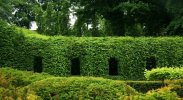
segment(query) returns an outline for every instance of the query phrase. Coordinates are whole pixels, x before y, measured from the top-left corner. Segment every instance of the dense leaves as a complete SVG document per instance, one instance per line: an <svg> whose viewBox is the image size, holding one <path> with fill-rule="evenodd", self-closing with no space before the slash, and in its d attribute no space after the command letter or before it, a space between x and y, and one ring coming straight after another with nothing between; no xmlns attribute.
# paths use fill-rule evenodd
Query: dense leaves
<svg viewBox="0 0 183 100"><path fill-rule="evenodd" d="M126 96L134 95L138 94L138 92L132 88L121 81L118 81L101 78L87 77L56 77L43 73L40 74L31 72L23 71L16 70L11 68L0 68L0 80L1 78L0 85L0 99L4 99L3 100L8 98L12 100L17 99L35 100L40 99L38 100L60 99L68 100L73 99L82 99L80 100L89 99L107 99L111 100L114 99L123 98Z"/></svg>
<svg viewBox="0 0 183 100"><path fill-rule="evenodd" d="M77 36L162 36L177 35L182 36L182 29L183 31L182 22L182 10L181 6L183 3L181 0L162 0L158 1L154 0L117 0L113 1L109 0L37 0L0 0L0 19L7 20L9 23L13 23L19 26L29 28L31 27L30 23L33 21L36 21L38 26L38 32L43 34L52 35L64 35L68 36L72 35ZM72 15L76 17L76 21L73 26L70 23Z"/></svg>
<svg viewBox="0 0 183 100"><path fill-rule="evenodd" d="M5 35L0 35L0 36L4 36L0 40L4 40L5 45L0 49L1 52L0 63L1 66L13 66L19 69L29 70L33 70L33 65L35 56L39 56L43 58L43 71L52 74L62 76L67 76L71 75L71 63L72 59L76 58L80 58L80 71L81 75L102 76L109 76L109 58L114 58L118 61L117 67L117 71L119 76L123 79L130 79L139 80L145 78L143 73L147 66L151 66L147 59L148 58L155 57L156 60L155 63L157 67L172 66L183 66L183 57L182 59L183 51L183 41L182 37L167 37L151 38L147 38L139 37L141 38L125 37L104 37L98 38L90 37L84 37L80 38L76 37L65 37L57 36L53 37L41 35L24 29L14 28L12 30L11 26L4 26L6 25L0 27L2 32L0 34L7 34Z"/></svg>
<svg viewBox="0 0 183 100"><path fill-rule="evenodd" d="M143 93L139 93L128 85L125 84L125 82L106 79L102 78L86 77L56 77L43 73L40 74L26 71L21 71L10 68L0 68L0 99L4 100L8 99L13 100L21 99L32 100L40 100L61 99L67 100L74 99L79 99L83 100L88 99L104 99L111 100L115 99L130 100L164 100L178 100L183 96L182 93L182 80L179 80L168 82L170 84L169 86L154 90L151 90L153 86L155 86L155 88L159 87L158 84L161 85L161 83L157 82L150 82L144 81L139 82L131 81L132 82L127 81L127 83L131 85L137 89L141 91L143 86L146 90L151 89L147 93L141 94ZM151 87L146 87L146 86L150 86Z"/></svg>
<svg viewBox="0 0 183 100"><path fill-rule="evenodd" d="M143 93L147 93L148 91L157 89L165 86L166 85L168 84L163 84L163 82L161 81L125 81L125 83L132 87L139 92Z"/></svg>
<svg viewBox="0 0 183 100"><path fill-rule="evenodd" d="M171 80L176 79L183 79L183 68L168 68L164 67L166 68L160 68L152 69L151 71L147 71L145 72L145 76L147 80L163 80L167 79Z"/></svg>
<svg viewBox="0 0 183 100"><path fill-rule="evenodd" d="M51 98L56 98L68 100L73 99L82 99L80 100L89 99L110 99L108 100L123 98L126 96L133 95L137 94L137 92L132 88L127 85L123 82L121 81L117 81L100 78L86 77L61 77L59 78L52 78L36 82L35 83L30 85L27 87L26 88L29 92L30 93L33 91L44 100L47 100Z"/></svg>
<svg viewBox="0 0 183 100"><path fill-rule="evenodd" d="M134 36L145 36L143 35L152 36L156 36L165 35L167 34L162 34L162 29L166 28L170 21L169 14L165 6L160 2L158 2L154 0L149 1L143 0L117 0L113 1L107 0L94 1L88 0L73 0L81 6L83 6L84 7L76 11L81 17L82 15L81 19L90 19L92 25L94 25L92 21L95 20L99 20L101 17L108 21L109 24L113 35L123 36L127 35ZM97 17L97 16L102 16L98 18Z"/></svg>
<svg viewBox="0 0 183 100"><path fill-rule="evenodd" d="M70 9L69 11L70 6L70 2L67 0L61 0L59 1L45 1L45 2L41 7L41 9L38 9L37 15L36 18L37 23L39 27L38 28L38 32L50 35L70 35L70 28L69 19Z"/></svg>

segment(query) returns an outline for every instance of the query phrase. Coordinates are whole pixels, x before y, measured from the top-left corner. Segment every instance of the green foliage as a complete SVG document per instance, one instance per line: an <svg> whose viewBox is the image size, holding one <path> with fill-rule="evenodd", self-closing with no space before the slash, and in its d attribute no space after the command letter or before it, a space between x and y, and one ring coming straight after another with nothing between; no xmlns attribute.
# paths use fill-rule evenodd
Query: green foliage
<svg viewBox="0 0 183 100"><path fill-rule="evenodd" d="M110 28L106 31L111 33L112 30L112 34L104 33L102 34L113 36L142 36L156 36L167 35L160 32L162 32L164 28L166 28L170 21L170 15L168 12L166 7L162 1L162 0L158 1L154 0L149 1L145 0L116 0L115 2L108 0L93 1L89 0L71 0L74 6L78 7L79 8L74 10L77 14L78 18L77 20L81 22L81 23L76 23L81 25L79 26L82 26L89 23L89 24L93 26L91 30L93 30L99 28L94 26L100 26L101 24L96 22L100 20L100 16L107 21L107 25L103 25L102 27L105 27L104 30L109 26ZM94 36L96 35L91 35Z"/></svg>
<svg viewBox="0 0 183 100"><path fill-rule="evenodd" d="M140 95L134 96L132 100L180 100L179 96L174 92L168 91L154 91L150 92L145 95Z"/></svg>
<svg viewBox="0 0 183 100"><path fill-rule="evenodd" d="M176 93L177 92L172 92L170 87L163 87L155 90L151 90L149 91L145 94L141 94L129 96L127 96L124 98L122 99L125 100L179 100L183 99L179 97Z"/></svg>
<svg viewBox="0 0 183 100"><path fill-rule="evenodd" d="M13 23L20 27L24 27L29 29L31 27L30 23L31 21L35 21L35 16L37 15L35 9L38 9L38 4L34 1L36 0L30 0L32 1L28 0L14 0L13 5L12 3L13 7L13 12L12 10L13 14L11 15L13 15L12 19L12 23Z"/></svg>
<svg viewBox="0 0 183 100"><path fill-rule="evenodd" d="M169 86L171 89L169 90L176 92L178 96L183 97L183 80L182 79L179 79L175 80L166 80L165 82L169 84Z"/></svg>
<svg viewBox="0 0 183 100"><path fill-rule="evenodd" d="M16 25L22 27L30 28L30 21L36 21L38 28L38 33L43 33L49 35L80 36L96 36L94 37L101 36L158 36L177 35L182 36L183 29L182 24L182 6L183 2L180 0L159 0L158 2L155 0L116 0L115 2L108 0L90 1L92 0L0 0L0 18ZM75 25L72 28L69 22L71 13L77 17Z"/></svg>
<svg viewBox="0 0 183 100"><path fill-rule="evenodd" d="M6 21L10 22L11 21L12 13L11 15L12 11L12 7L13 9L12 3L16 1L14 0L0 0L0 19L6 20Z"/></svg>
<svg viewBox="0 0 183 100"><path fill-rule="evenodd" d="M20 37L22 36L19 34L15 34L18 33L15 29L15 26L11 25L10 25L7 23L1 20L0 21L0 31L1 29L0 34L0 56L1 54L0 59L0 63L6 66L7 62L6 64L7 58L6 58L7 56L9 60L8 62L10 65L11 61L11 60L13 56L14 52L13 48L14 48L16 43L17 45L22 39ZM16 41L19 40L20 40L20 41Z"/></svg>
<svg viewBox="0 0 183 100"><path fill-rule="evenodd" d="M54 99L58 98L57 99L71 100L76 100L81 99L79 100L89 99L106 100L117 99L121 96L126 95L134 95L138 93L133 89L127 85L120 81L114 81L107 79L100 78L86 77L63 77L61 78L52 78L39 81L36 82L27 86L25 89L26 89L30 92L34 91L35 94L39 96L43 99L45 100Z"/></svg>
<svg viewBox="0 0 183 100"><path fill-rule="evenodd" d="M109 64L108 60L113 57L118 60L118 73L121 79L132 79L137 80L144 79L144 70L146 69L147 63L146 59L153 56L157 59L156 64L158 66L179 66L183 65L183 60L182 56L183 48L182 50L183 45L183 41L182 37L165 37L151 38L153 37L146 38L142 37L138 38L128 37L103 37L99 38L95 37L84 37L80 38L76 37L69 37L53 36L55 37L38 35L39 34L23 29L15 28L11 28L11 26L6 25L2 25L0 31L1 36L0 40L5 44L0 49L1 53L0 60L0 66L12 66L15 68L26 70L33 70L34 57L39 56L43 57L43 72L60 76L69 76L71 68L71 59L79 57L80 61L81 75L88 76L88 75L93 76L107 76L109 73Z"/></svg>
<svg viewBox="0 0 183 100"><path fill-rule="evenodd" d="M152 69L151 71L147 71L146 69L145 76L147 80L160 80L171 79L169 80L176 79L182 79L183 77L183 68L171 68L163 67L165 68L160 68Z"/></svg>
<svg viewBox="0 0 183 100"><path fill-rule="evenodd" d="M0 76L2 77L2 81L0 82L0 86L5 87L10 86L8 85L12 85L16 87L22 87L34 82L37 81L47 78L54 77L50 75L45 73L39 74L40 73L26 72L26 73L22 71L17 70L10 68L0 68ZM5 81L5 79L7 80L9 81Z"/></svg>
<svg viewBox="0 0 183 100"><path fill-rule="evenodd" d="M70 28L69 19L70 21L69 17L70 11L69 9L71 5L69 1L70 0L60 0L54 1L54 0L52 1L44 1L44 4L40 7L42 8L38 8L36 13L37 13L36 17L36 21L38 25L38 31L39 33L43 33L49 35L68 35L66 36L70 35Z"/></svg>
<svg viewBox="0 0 183 100"><path fill-rule="evenodd" d="M29 28L30 24L30 22L35 20L36 13L35 12L35 8L37 8L38 4L36 1L38 0L0 0L0 19L6 20L8 23L12 24L12 23L17 25L17 26Z"/></svg>
<svg viewBox="0 0 183 100"><path fill-rule="evenodd" d="M102 78L86 77L54 77L50 75L43 73L42 74L25 71L21 71L10 68L0 68L0 99L7 100L5 99L16 100L20 100L24 99L29 100L39 100L60 99L68 100L72 99L73 100L78 99L82 100L87 99L106 99L108 100L121 98L121 96L127 96L139 94L135 90L121 81L116 81Z"/></svg>
<svg viewBox="0 0 183 100"><path fill-rule="evenodd" d="M147 93L148 91L160 88L164 86L164 84L160 81L125 81L125 83L132 87L139 92L143 93Z"/></svg>
<svg viewBox="0 0 183 100"><path fill-rule="evenodd" d="M183 34L182 35L183 29L183 25L182 27L183 21L183 17L182 16L180 17L175 18L172 22L171 20L171 22L167 28L167 30L170 36L171 35L177 35L182 36Z"/></svg>
<svg viewBox="0 0 183 100"><path fill-rule="evenodd" d="M46 74L41 74L30 72L25 71L21 71L9 68L0 68L0 99L5 100L23 100L48 100L53 99L60 100L58 99L71 100L69 99L76 100L95 99L99 100L103 99L108 100L118 99L123 100L179 100L178 94L181 98L182 96L182 86L183 80L166 81L169 85L168 87L164 87L156 90L151 90L145 94L140 94L135 90L128 85L126 85L129 84L136 88L137 88L138 84L141 89L142 89L142 84L143 83L143 85L151 84L151 85L148 86L153 86L152 84L156 83L160 84L158 83L160 82L143 82L127 81L127 84L126 83L122 81L115 81L113 80L96 77L97 78L91 77L56 77ZM21 82L16 82L16 84L14 84L15 81L19 81ZM22 84L23 82L27 84Z"/></svg>
<svg viewBox="0 0 183 100"><path fill-rule="evenodd" d="M10 68L0 68L0 81L1 79L0 84L0 100L15 100L23 98L28 98L25 100L35 100L34 98L36 97L37 99L36 95L28 95L30 94L25 95L26 93L26 91L20 91L20 89L34 82L44 79L54 77L45 73L40 74L31 72L21 71Z"/></svg>

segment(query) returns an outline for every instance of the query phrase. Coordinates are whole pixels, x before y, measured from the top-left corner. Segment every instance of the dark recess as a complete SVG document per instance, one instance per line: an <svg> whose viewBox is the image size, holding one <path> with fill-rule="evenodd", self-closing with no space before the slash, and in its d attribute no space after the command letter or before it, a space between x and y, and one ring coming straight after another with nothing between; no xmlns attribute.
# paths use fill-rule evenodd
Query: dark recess
<svg viewBox="0 0 183 100"><path fill-rule="evenodd" d="M43 70L42 60L43 58L39 56L35 56L34 59L34 72L36 72L41 73Z"/></svg>
<svg viewBox="0 0 183 100"><path fill-rule="evenodd" d="M110 58L109 61L109 75L118 75L118 62L116 58Z"/></svg>
<svg viewBox="0 0 183 100"><path fill-rule="evenodd" d="M146 69L149 70L153 70L151 69L156 68L156 61L155 57L150 57L146 59Z"/></svg>
<svg viewBox="0 0 183 100"><path fill-rule="evenodd" d="M75 58L71 60L71 75L80 75L80 59L79 58Z"/></svg>

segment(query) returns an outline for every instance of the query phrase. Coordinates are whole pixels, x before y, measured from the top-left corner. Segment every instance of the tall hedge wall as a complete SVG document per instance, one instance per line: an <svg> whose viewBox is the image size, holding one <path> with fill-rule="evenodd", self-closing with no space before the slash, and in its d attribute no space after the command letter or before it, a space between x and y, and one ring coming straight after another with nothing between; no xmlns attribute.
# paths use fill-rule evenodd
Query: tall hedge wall
<svg viewBox="0 0 183 100"><path fill-rule="evenodd" d="M132 37L102 37L98 38L96 37L68 37L56 36L54 37L39 35L37 33L7 25L1 23L0 28L0 66L11 66L19 69L28 70L33 70L34 60L34 56L39 56L43 58L43 71L52 74L62 76L69 76L71 73L71 60L74 58L79 58L80 62L80 71L81 75L92 76L105 76L109 74L109 62L108 62L110 58L115 58L118 63L118 75L125 79L132 79L137 80L144 79L144 71L146 67L147 62L147 58L152 57L156 58L156 66L160 67L169 66L183 66L183 37L159 37L155 38L149 37L140 37L136 38Z"/></svg>

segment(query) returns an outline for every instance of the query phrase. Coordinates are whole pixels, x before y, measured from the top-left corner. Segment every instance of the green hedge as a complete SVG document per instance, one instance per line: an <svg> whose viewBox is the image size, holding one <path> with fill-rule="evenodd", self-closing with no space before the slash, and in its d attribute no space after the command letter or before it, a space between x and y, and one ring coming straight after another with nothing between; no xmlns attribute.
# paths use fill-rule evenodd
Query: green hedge
<svg viewBox="0 0 183 100"><path fill-rule="evenodd" d="M179 100L178 95L177 97L176 93L180 96L182 97L182 85L183 81L182 80L170 81L171 82L165 81L170 84L171 84L171 86L162 88L163 89L154 90L150 91L145 94L139 93L128 85L126 85L129 84L138 89L137 85L140 84L139 86L142 90L142 87L146 88L146 86L142 86L142 83L147 84L160 83L158 82L143 82L127 81L127 84L126 83L122 81L116 81L108 79L89 77L56 77L43 73L42 74L24 71L21 71L9 68L0 68L0 99L4 100L8 99L15 100L23 99L28 100L43 100L58 99L70 100L70 99L74 100L97 99L102 99L109 100L115 99L126 100ZM152 86L154 85L150 85L148 86Z"/></svg>
<svg viewBox="0 0 183 100"><path fill-rule="evenodd" d="M31 97L30 98L32 99L22 99L27 97L23 94L26 94L26 91L19 92L21 91L18 90L24 88L24 86L26 86L34 82L39 81L44 79L53 77L54 76L44 73L34 73L31 71L27 72L29 71L20 71L15 69L9 68L0 68L0 100L23 100L21 99L26 100L36 100Z"/></svg>
<svg viewBox="0 0 183 100"><path fill-rule="evenodd" d="M167 80L179 79L183 79L183 68L172 68L162 67L164 68L159 68L153 69L150 71L145 71L145 76L147 80L162 80L169 79Z"/></svg>
<svg viewBox="0 0 183 100"><path fill-rule="evenodd" d="M12 26L4 25L0 24L0 40L4 39L4 43L0 49L0 66L12 66L19 69L28 70L33 70L34 56L41 56L43 59L43 71L52 74L60 76L69 76L71 68L71 59L78 57L80 59L81 75L84 76L104 76L108 75L109 71L108 65L108 61L112 56L118 60L118 73L121 78L124 79L138 80L145 79L144 75L144 71L146 67L146 62L147 58L153 57L157 60L156 65L159 66L183 66L183 37L160 37L156 38L148 37L150 38L141 37L137 38L129 37L99 37L101 38L95 37L68 37L56 36L54 37L39 35L37 33L29 31L24 29L16 28L12 28Z"/></svg>
<svg viewBox="0 0 183 100"><path fill-rule="evenodd" d="M40 73L42 74L25 71L21 71L10 68L0 68L0 100L4 100L8 99L15 100L19 100L23 99L30 100L47 100L54 99L58 100L62 99L67 100L74 100L81 99L79 100L92 99L107 99L111 100L114 99L123 98L126 96L134 95L138 94L138 92L123 82L121 81L116 81L108 79L101 78L87 77L55 77L48 74L42 73Z"/></svg>
<svg viewBox="0 0 183 100"><path fill-rule="evenodd" d="M59 77L57 78L52 78L39 81L35 82L36 83L31 84L24 88L24 90L29 91L27 92L30 96L31 93L40 97L44 100L56 99L63 100L104 100L121 99L125 97L126 96L134 95L138 94L135 90L124 83L125 82L120 81L116 81L107 79L90 77Z"/></svg>
<svg viewBox="0 0 183 100"><path fill-rule="evenodd" d="M138 95L129 97L133 99L125 99L128 100L181 100L181 98L175 93L177 92L172 92L168 90L163 91L159 90L160 91L154 90L151 91L146 94Z"/></svg>
<svg viewBox="0 0 183 100"><path fill-rule="evenodd" d="M147 93L148 91L156 89L163 87L164 87L165 83L164 85L161 81L125 81L126 84L132 87L139 92L143 93Z"/></svg>
<svg viewBox="0 0 183 100"><path fill-rule="evenodd" d="M171 89L171 91L173 91L177 93L177 95L181 97L182 99L183 97L183 79L178 79L174 80L166 80L165 82L169 84L169 86Z"/></svg>
<svg viewBox="0 0 183 100"><path fill-rule="evenodd" d="M0 87L12 86L17 87L22 87L37 81L42 80L48 78L55 77L46 73L35 73L28 71L30 72L26 71L27 72L16 70L17 69L7 68L0 68L0 80L2 77L2 81L5 78L7 82L4 82L7 84L3 84L3 81L0 82Z"/></svg>

